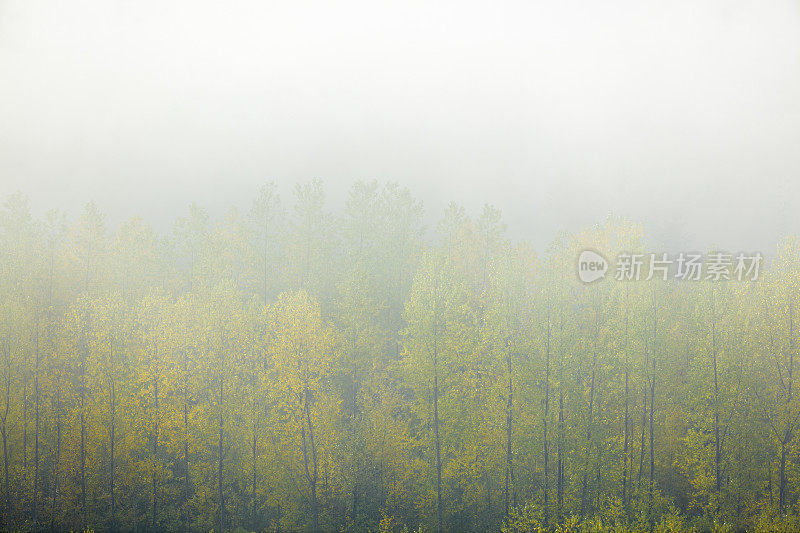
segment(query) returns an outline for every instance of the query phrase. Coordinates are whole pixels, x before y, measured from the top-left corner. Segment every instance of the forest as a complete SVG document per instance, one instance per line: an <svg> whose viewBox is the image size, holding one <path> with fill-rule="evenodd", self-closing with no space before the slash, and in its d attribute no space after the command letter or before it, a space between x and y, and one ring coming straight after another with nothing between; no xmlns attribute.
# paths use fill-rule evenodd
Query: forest
<svg viewBox="0 0 800 533"><path fill-rule="evenodd" d="M330 210L321 180L299 183L285 199L273 182L254 192L251 205L215 218L194 203L164 232L136 216L112 228L94 202L72 217L57 209L36 216L23 193L3 197L0 212L0 435L2 439L1 528L11 531L555 531L800 531L800 391L795 388L800 240L790 234L768 251L757 280L615 280L612 270L601 282L580 282L575 265L581 251L592 248L611 260L623 253L651 252L645 227L623 218L610 217L580 231L556 235L545 251L509 237L500 210L488 204L475 215L451 203L431 226L420 202L402 185L370 181L353 183L342 209Z"/></svg>

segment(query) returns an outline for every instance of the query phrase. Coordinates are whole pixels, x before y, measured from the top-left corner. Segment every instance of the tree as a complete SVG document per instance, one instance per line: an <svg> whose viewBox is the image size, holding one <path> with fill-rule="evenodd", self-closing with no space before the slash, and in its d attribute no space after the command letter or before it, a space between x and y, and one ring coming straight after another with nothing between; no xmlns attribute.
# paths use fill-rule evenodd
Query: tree
<svg viewBox="0 0 800 533"><path fill-rule="evenodd" d="M320 466L322 455L328 452L320 445L324 442L322 434L336 413L338 406L330 396L328 383L332 358L333 331L323 323L318 306L305 291L281 294L270 312L270 344L278 381L278 410L284 414L284 425L287 439L294 445L293 453L302 450L302 472L308 485L311 516L312 521L310 525L312 531L320 531L320 516L318 486L320 479Z"/></svg>

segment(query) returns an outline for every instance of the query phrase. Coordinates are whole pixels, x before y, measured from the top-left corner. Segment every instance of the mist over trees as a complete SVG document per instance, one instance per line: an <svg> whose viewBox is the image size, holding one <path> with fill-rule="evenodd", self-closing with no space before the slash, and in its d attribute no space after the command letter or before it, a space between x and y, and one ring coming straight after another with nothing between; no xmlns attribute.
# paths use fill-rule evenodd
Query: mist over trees
<svg viewBox="0 0 800 533"><path fill-rule="evenodd" d="M280 198L273 183L259 190L246 211L232 210L214 221L194 203L177 217L172 233L158 234L140 217L110 228L92 202L74 219L56 210L35 219L21 193L4 198L0 215L0 436L2 440L1 526L4 530L339 531L526 531L735 529L792 531L800 528L800 447L795 436L800 418L800 393L794 384L799 324L800 241L792 235L779 243L757 281L578 281L575 260L588 247L608 257L644 251L645 227L613 217L575 234L560 234L543 253L507 238L500 211L488 205L474 217L452 203L426 235L421 202L399 185L357 182L342 212L329 212L321 180L298 184L292 198Z"/></svg>

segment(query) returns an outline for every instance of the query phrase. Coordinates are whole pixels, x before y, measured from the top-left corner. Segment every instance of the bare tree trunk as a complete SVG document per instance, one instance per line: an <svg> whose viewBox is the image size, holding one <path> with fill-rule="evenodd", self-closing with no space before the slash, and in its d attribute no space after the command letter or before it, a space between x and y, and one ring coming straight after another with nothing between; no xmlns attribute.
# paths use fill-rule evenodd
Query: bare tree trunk
<svg viewBox="0 0 800 533"><path fill-rule="evenodd" d="M305 423L303 426L303 447L305 470L311 492L312 518L312 528L314 532L319 531L319 515L317 493L318 471L318 467L315 442L310 412L309 390L306 383L304 386L304 407ZM309 469L309 458L308 447L310 447L312 467ZM306 429L308 429L308 441L306 438Z"/></svg>
<svg viewBox="0 0 800 533"><path fill-rule="evenodd" d="M433 342L434 376L434 427L437 477L437 531L440 533L443 531L443 515L441 479L442 477L441 454L441 448L439 428L439 422L438 403L439 395L438 372L438 347L437 343L438 332L437 318L438 320L438 271L434 276L434 302L433 325Z"/></svg>
<svg viewBox="0 0 800 533"><path fill-rule="evenodd" d="M557 507L556 518L557 524L561 522L563 507L564 483L564 442L565 438L564 431L564 342L564 321L562 291L563 281L563 273L562 276L562 282L559 288L559 313L560 317L559 330L559 404L558 427L557 481Z"/></svg>
<svg viewBox="0 0 800 533"><path fill-rule="evenodd" d="M81 527L84 532L87 528L86 487L86 477L85 473L86 461L86 422L85 418L87 381L86 380L86 369L88 354L88 344L87 333L89 325L89 320L90 310L88 300L89 294L88 290L92 255L91 241L87 247L87 254L84 287L84 295L87 300L84 304L85 306L85 314L83 318L83 326L81 334L80 386L79 396L80 400L80 474L81 496Z"/></svg>
<svg viewBox="0 0 800 533"><path fill-rule="evenodd" d="M585 515L587 499L589 461L592 435L593 417L594 398L596 379L597 361L598 355L597 351L598 323L599 319L597 309L595 312L594 349L592 371L590 390L590 396L587 416L586 437L586 467L585 465L582 487L580 517L582 521Z"/></svg>
<svg viewBox="0 0 800 533"><path fill-rule="evenodd" d="M252 445L252 480L251 503L251 524L254 532L258 530L256 522L256 510L257 506L256 497L257 471L257 447L258 425L257 392L257 370L258 366L254 356L251 362L251 390L253 406L252 407L252 422L253 426ZM265 291L266 289L266 281L265 283Z"/></svg>
<svg viewBox="0 0 800 533"><path fill-rule="evenodd" d="M773 479L771 468L772 470L772 460L769 460L766 465L766 472L768 480L767 485L767 489L769 496L769 502L771 508L774 504L773 483Z"/></svg>
<svg viewBox="0 0 800 533"><path fill-rule="evenodd" d="M645 439L647 422L648 406L648 384L649 378L647 375L647 370L645 367L645 382L643 385L643 406L641 426L640 458L637 479L637 492L640 492L644 465L645 447ZM649 353L647 340L645 338L645 360L647 363ZM641 498L640 494L637 498Z"/></svg>
<svg viewBox="0 0 800 533"><path fill-rule="evenodd" d="M110 373L110 404L111 418L110 422L111 426L110 433L110 485L111 507L111 530L116 531L116 505L115 482L115 451L116 429L116 394L115 371L115 361L113 349L113 341L112 339L110 349L111 366Z"/></svg>
<svg viewBox="0 0 800 533"><path fill-rule="evenodd" d="M38 526L38 499L40 458L39 453L40 419L40 399L39 376L40 359L39 340L39 314L37 309L35 317L35 356L34 379L35 424L34 445L34 472L33 495L32 522L35 530Z"/></svg>
<svg viewBox="0 0 800 533"><path fill-rule="evenodd" d="M220 410L218 424L218 453L217 468L218 500L218 509L217 526L219 531L223 531L223 527L225 508L223 485L223 455L224 433L223 407L224 405L224 377L222 371L222 367L220 367L219 388L219 406Z"/></svg>
<svg viewBox="0 0 800 533"><path fill-rule="evenodd" d="M439 394L438 379L438 357L436 351L436 339L434 335L434 423L435 443L436 459L437 481L437 517L438 531L441 533L443 530L443 518L442 497L441 480L442 476L441 455L441 450L439 428L438 399Z"/></svg>
<svg viewBox="0 0 800 533"><path fill-rule="evenodd" d="M183 393L183 408L184 438L183 448L184 456L184 471L182 503L182 517L184 528L188 532L190 519L189 514L188 504L190 493L189 453L189 429L188 406L189 375L188 364L188 350L183 351L183 372L184 376Z"/></svg>
<svg viewBox="0 0 800 533"><path fill-rule="evenodd" d="M51 532L55 530L55 524L58 496L60 475L61 443L62 426L61 421L60 392L60 380L57 378L56 391L56 396L54 399L54 405L56 412L56 451L54 467L54 488L53 492L51 516L50 527Z"/></svg>
<svg viewBox="0 0 800 533"><path fill-rule="evenodd" d="M10 375L5 375L5 404L2 422L0 426L0 433L2 436L3 446L4 468L5 496L5 520L4 529L11 530L11 512L12 514L10 495L9 464L9 458L7 438L7 426L10 398ZM6 370L10 373L10 365ZM7 347L7 351L11 349Z"/></svg>
<svg viewBox="0 0 800 533"><path fill-rule="evenodd" d="M507 401L507 437L506 464L505 487L505 515L508 516L512 485L514 481L512 446L513 424L513 400L512 359L511 351L509 343L507 357L508 387L507 392L508 396Z"/></svg>
<svg viewBox="0 0 800 533"><path fill-rule="evenodd" d="M159 433L159 404L158 381L157 375L153 378L154 398L154 425L155 423L152 448L153 460L152 485L152 530L157 531L158 518L157 517L157 503L158 499L157 484L158 445Z"/></svg>
<svg viewBox="0 0 800 533"><path fill-rule="evenodd" d="M653 317L653 335L651 353L651 358L652 368L650 384L650 417L649 421L650 457L649 488L649 512L648 510L650 531L654 529L653 503L654 497L654 394L656 375L656 356L657 334L657 320L656 291L654 286L652 295Z"/></svg>
<svg viewBox="0 0 800 533"><path fill-rule="evenodd" d="M787 450L786 447L786 439L788 435L785 435L781 443L780 473L779 476L779 515L783 516L785 509L785 496L786 480L785 471Z"/></svg>
<svg viewBox="0 0 800 533"><path fill-rule="evenodd" d="M716 344L716 322L715 309L714 286L712 281L711 291L712 351L714 379L714 423L715 445L715 486L718 496L721 491L721 453L720 438L719 415L719 391Z"/></svg>
<svg viewBox="0 0 800 533"><path fill-rule="evenodd" d="M312 490L312 509L314 530L319 532L319 506L317 496L318 462L317 461L315 440L308 401L309 395L309 390L306 388L306 415L309 432L309 440L311 448L311 455L313 463L313 478L311 486Z"/></svg>
<svg viewBox="0 0 800 533"><path fill-rule="evenodd" d="M630 460L629 453L629 431L630 427L629 406L629 396L630 392L629 383L629 363L628 340L629 315L628 298L628 286L626 283L625 296L625 342L624 346L625 384L624 415L624 440L623 457L622 480L623 484L622 491L622 501L625 513L626 519L630 521L630 509L628 499L628 465Z"/></svg>
<svg viewBox="0 0 800 533"><path fill-rule="evenodd" d="M549 465L548 432L549 406L550 384L550 303L548 298L547 319L546 350L545 394L543 422L544 470L544 524L547 528L549 521Z"/></svg>
<svg viewBox="0 0 800 533"><path fill-rule="evenodd" d="M28 418L29 404L27 360L26 362L21 370L22 378L23 403L22 414L23 446L22 445L23 457L23 471L27 472L28 468L28 457L27 453L28 449Z"/></svg>
<svg viewBox="0 0 800 533"><path fill-rule="evenodd" d="M85 470L86 456L85 449L86 429L85 412L86 368L86 346L82 350L82 360L80 366L80 417L80 474L81 496L81 528L85 532L87 524L86 499L86 481Z"/></svg>
<svg viewBox="0 0 800 533"><path fill-rule="evenodd" d="M50 531L54 531L57 504L57 500L59 481L61 442L60 392L60 379L57 374L55 388L55 395L52 400L52 404L56 413L56 452L54 466L54 483L51 512ZM52 300L54 273L54 252L51 252L50 257L48 284L48 301L47 340L53 352L52 331L52 316L50 313L53 307Z"/></svg>
<svg viewBox="0 0 800 533"><path fill-rule="evenodd" d="M251 522L254 532L258 529L256 521L256 511L257 507L256 494L257 472L256 463L257 457L256 435L254 432L252 446L252 459L253 463L252 480L251 505Z"/></svg>
<svg viewBox="0 0 800 533"><path fill-rule="evenodd" d="M786 471L787 448L793 439L793 434L791 409L793 393L793 374L795 343L794 341L793 310L792 302L790 300L788 304L789 318L789 358L787 392L787 419L784 435L781 441L781 456L779 480L779 512L781 517L785 511L786 503L786 488L787 484Z"/></svg>
<svg viewBox="0 0 800 533"><path fill-rule="evenodd" d="M601 491L602 482L603 448L604 447L598 445L597 471L596 480L596 490L594 504L594 509L599 509L600 503L600 498L602 494L602 489Z"/></svg>
<svg viewBox="0 0 800 533"><path fill-rule="evenodd" d="M655 354L652 355L652 376L650 382L650 407L649 430L650 452L649 490L649 512L650 528L652 532L654 525L654 519L652 507L653 506L654 490L654 390L656 365Z"/></svg>

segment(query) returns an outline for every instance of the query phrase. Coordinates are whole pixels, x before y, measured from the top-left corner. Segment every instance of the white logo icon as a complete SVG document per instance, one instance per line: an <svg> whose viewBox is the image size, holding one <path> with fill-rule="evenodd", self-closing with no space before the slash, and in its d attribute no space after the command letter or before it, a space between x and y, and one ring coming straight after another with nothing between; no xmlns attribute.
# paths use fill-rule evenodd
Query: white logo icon
<svg viewBox="0 0 800 533"><path fill-rule="evenodd" d="M605 258L596 252L589 250L584 250L580 255L578 259L578 276L580 280L586 283L590 283L603 278L608 270L608 263Z"/></svg>

